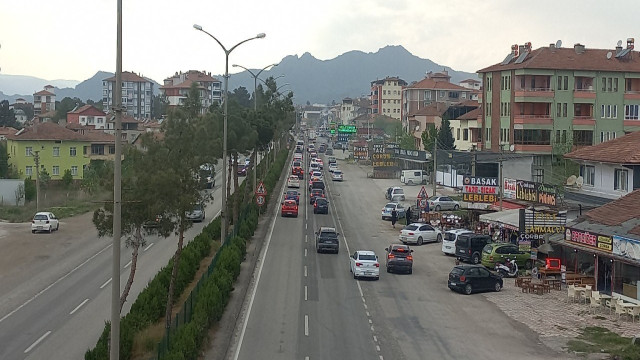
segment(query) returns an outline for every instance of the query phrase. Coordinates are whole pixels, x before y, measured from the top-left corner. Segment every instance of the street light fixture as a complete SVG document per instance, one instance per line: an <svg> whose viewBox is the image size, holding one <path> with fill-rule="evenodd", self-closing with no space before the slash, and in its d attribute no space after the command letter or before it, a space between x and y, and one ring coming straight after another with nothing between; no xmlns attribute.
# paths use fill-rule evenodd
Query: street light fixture
<svg viewBox="0 0 640 360"><path fill-rule="evenodd" d="M268 65L260 70L257 74L255 74L249 69L241 65L235 64L231 65L234 67L239 67L245 70L251 74L254 79L254 111L257 111L257 80L259 75L268 68L277 66L279 64L272 64Z"/></svg>
<svg viewBox="0 0 640 360"><path fill-rule="evenodd" d="M228 84L229 74L228 70L230 53L240 45L251 40L265 38L266 34L264 33L259 33L254 37L241 41L229 49L228 49L214 36L205 30L199 24L194 24L193 27L198 30L206 34L218 43L225 53L224 95L223 100L224 104L223 111L223 155L222 160L223 164L222 181L222 185L223 189L222 194L221 223L221 241L224 242L226 238L227 210L227 133L228 111Z"/></svg>

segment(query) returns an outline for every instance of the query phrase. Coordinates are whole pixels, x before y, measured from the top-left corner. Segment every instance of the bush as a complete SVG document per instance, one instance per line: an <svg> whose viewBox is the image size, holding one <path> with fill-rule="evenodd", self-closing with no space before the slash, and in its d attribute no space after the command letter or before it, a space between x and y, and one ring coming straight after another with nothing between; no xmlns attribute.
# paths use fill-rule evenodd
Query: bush
<svg viewBox="0 0 640 360"><path fill-rule="evenodd" d="M32 180L30 176L24 180L25 202L26 200L26 202L35 200L36 196L36 187L35 180Z"/></svg>

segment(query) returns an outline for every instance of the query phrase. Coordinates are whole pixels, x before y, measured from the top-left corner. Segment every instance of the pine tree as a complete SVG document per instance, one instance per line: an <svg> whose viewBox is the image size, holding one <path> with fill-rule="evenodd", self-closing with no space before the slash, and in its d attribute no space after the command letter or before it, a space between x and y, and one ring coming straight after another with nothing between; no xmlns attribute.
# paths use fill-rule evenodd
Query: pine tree
<svg viewBox="0 0 640 360"><path fill-rule="evenodd" d="M438 132L438 148L445 150L455 150L455 141L452 132L450 124L449 119L445 117L442 119L442 123L440 128Z"/></svg>

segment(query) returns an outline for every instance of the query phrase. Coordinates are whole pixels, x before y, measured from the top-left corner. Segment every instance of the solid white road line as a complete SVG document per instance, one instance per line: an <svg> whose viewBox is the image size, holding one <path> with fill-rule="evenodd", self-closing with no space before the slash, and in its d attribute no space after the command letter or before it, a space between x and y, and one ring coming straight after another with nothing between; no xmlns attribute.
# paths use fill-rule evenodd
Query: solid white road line
<svg viewBox="0 0 640 360"><path fill-rule="evenodd" d="M305 315L305 336L309 336L309 320L308 315Z"/></svg>
<svg viewBox="0 0 640 360"><path fill-rule="evenodd" d="M52 331L48 331L38 339L24 351L25 354L32 350L35 347L48 336L51 332Z"/></svg>
<svg viewBox="0 0 640 360"><path fill-rule="evenodd" d="M129 268L127 267L131 266L132 262L131 259L124 267L125 268Z"/></svg>
<svg viewBox="0 0 640 360"><path fill-rule="evenodd" d="M248 320L251 314L252 307L255 297L263 268L269 247L271 241L275 223L278 218L277 216L274 216L271 223L269 233L265 245L264 252L262 256L262 259L258 258L260 265L258 270L257 277L255 284L252 290L249 303L246 314L244 319L240 336L239 341L238 341L233 359L236 360L239 358L240 351L248 323ZM280 192L283 192L285 183L284 182Z"/></svg>
<svg viewBox="0 0 640 360"><path fill-rule="evenodd" d="M112 278L109 278L105 283L100 286L100 289L102 289L109 284L112 280Z"/></svg>
<svg viewBox="0 0 640 360"><path fill-rule="evenodd" d="M147 247L145 247L143 251L145 251L145 252L149 249L154 245L154 243L150 243Z"/></svg>
<svg viewBox="0 0 640 360"><path fill-rule="evenodd" d="M69 315L72 315L84 305L90 300L88 298L86 299L70 312Z"/></svg>
<svg viewBox="0 0 640 360"><path fill-rule="evenodd" d="M9 313L0 319L0 323L5 320L37 298L52 287L66 278L83 266L90 261L112 246L110 243L109 245L102 249L92 256L77 266L45 288L36 294L25 302Z"/></svg>

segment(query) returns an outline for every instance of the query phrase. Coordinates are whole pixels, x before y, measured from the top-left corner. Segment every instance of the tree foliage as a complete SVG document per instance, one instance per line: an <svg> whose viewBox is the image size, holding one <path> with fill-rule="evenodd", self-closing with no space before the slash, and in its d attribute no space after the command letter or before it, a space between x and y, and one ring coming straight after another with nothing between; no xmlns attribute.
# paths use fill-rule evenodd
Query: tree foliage
<svg viewBox="0 0 640 360"><path fill-rule="evenodd" d="M441 126L438 132L438 148L445 150L455 150L456 146L455 145L455 141L452 132L449 119L445 117L442 120Z"/></svg>
<svg viewBox="0 0 640 360"><path fill-rule="evenodd" d="M0 126L5 126L17 128L19 125L16 120L15 114L13 109L9 109L9 103L6 99L0 102Z"/></svg>
<svg viewBox="0 0 640 360"><path fill-rule="evenodd" d="M428 124L426 130L422 132L421 137L422 142L424 151L433 152L434 146L434 144L438 137L438 130L434 125L430 124Z"/></svg>
<svg viewBox="0 0 640 360"><path fill-rule="evenodd" d="M59 102L56 102L56 114L53 119L54 122L58 122L62 120L63 122L66 121L67 113L73 110L74 108L83 106L86 104L77 97L75 98L66 97Z"/></svg>

